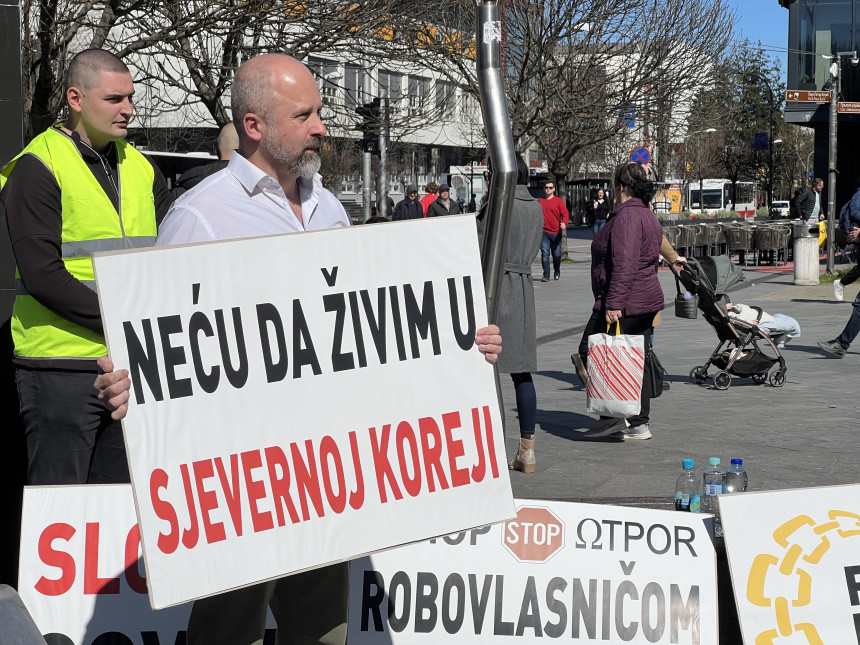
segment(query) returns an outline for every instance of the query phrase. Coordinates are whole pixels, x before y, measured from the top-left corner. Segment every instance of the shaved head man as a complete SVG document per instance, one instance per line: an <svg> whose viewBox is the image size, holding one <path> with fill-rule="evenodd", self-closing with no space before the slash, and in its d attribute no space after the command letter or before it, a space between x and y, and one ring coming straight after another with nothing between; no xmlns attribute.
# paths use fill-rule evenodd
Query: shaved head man
<svg viewBox="0 0 860 645"><path fill-rule="evenodd" d="M68 65L65 91L68 113L66 120L37 135L20 154L2 169L2 198L16 262L16 295L11 323L20 406L28 453L28 485L44 485L127 482L129 477L121 428L95 396L91 383L97 371L96 359L106 352L91 259L92 251L142 247L155 242L157 222L171 204L164 177L145 157L124 141L133 112L134 81L126 65L111 52L90 48L75 55Z"/></svg>
<svg viewBox="0 0 860 645"><path fill-rule="evenodd" d="M237 70L232 91L232 117L240 142L226 169L213 175L176 201L159 231L158 246L344 227L351 223L340 201L321 184L319 148L327 130L320 115L323 105L315 78L303 63L283 54L265 54L247 61ZM279 628L279 642L340 644L345 643L348 593L348 564L340 563L196 601L189 620L186 642L190 645L249 645L263 642L267 607L271 609ZM95 381L101 397L121 418L125 413L130 385L127 370L112 371L114 366L105 357L100 364L107 373ZM492 363L502 348L497 326L480 329L475 342Z"/></svg>

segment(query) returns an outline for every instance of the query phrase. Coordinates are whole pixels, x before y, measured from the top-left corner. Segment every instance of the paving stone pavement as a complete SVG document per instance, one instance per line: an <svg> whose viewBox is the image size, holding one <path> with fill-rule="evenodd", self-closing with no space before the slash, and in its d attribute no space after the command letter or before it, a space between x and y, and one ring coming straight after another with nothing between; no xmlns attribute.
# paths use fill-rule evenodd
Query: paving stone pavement
<svg viewBox="0 0 860 645"><path fill-rule="evenodd" d="M510 473L514 497L535 499L594 500L672 497L683 458L692 457L700 470L711 456L720 456L725 468L731 457L743 457L751 491L859 483L860 479L860 444L854 441L858 430L858 383L860 379L860 342L842 359L827 358L815 343L837 337L847 321L860 284L847 286L844 302L835 302L831 284L808 287L793 286L793 273L782 268L745 271L748 280L729 290L735 302L761 306L770 313L783 313L798 319L803 333L782 350L788 370L785 386L756 385L750 380L735 377L726 391L690 383L689 370L706 362L719 341L705 319L676 319L671 308L676 286L669 270L659 272L667 303L662 325L656 329L654 344L672 387L652 403L651 423L652 439L645 441L585 441L576 430L588 422L585 390L579 384L569 357L577 346L593 302L590 285L590 231L580 227L569 232L569 257L575 262L563 264L561 280L542 284L539 256L533 265L538 326L538 371L534 376L538 400L536 443L537 468L535 474ZM501 377L506 422L505 439L508 457L515 455L519 434L513 388L508 374Z"/></svg>

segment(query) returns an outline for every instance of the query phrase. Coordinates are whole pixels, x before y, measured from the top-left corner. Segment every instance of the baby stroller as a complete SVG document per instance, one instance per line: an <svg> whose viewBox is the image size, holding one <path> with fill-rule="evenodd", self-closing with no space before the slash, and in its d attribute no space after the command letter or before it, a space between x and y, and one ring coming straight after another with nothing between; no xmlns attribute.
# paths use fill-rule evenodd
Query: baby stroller
<svg viewBox="0 0 860 645"><path fill-rule="evenodd" d="M718 371L713 374L712 381L715 389L724 390L731 386L732 376L752 379L757 385L769 381L773 387L781 387L785 382L786 369L785 361L776 345L778 339L772 338L756 325L739 319L729 317L726 308L727 300L725 293L731 286L745 279L742 271L726 256L710 256L697 259L689 258L680 271L672 267L679 293L676 309L676 314L682 317L695 317L695 310L700 311L719 337L719 344L704 365L693 368L690 373L691 382L701 385L709 378L708 370L712 364ZM691 294L690 300L685 300L681 285ZM681 311L692 312L685 315Z"/></svg>

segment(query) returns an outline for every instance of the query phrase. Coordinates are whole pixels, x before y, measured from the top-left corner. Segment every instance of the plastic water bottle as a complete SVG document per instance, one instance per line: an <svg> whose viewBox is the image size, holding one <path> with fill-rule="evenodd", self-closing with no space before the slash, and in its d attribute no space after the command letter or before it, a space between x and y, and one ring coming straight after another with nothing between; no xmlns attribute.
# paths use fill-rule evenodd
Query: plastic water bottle
<svg viewBox="0 0 860 645"><path fill-rule="evenodd" d="M684 300L689 300L692 298L692 294L687 290L684 290L683 294L682 295Z"/></svg>
<svg viewBox="0 0 860 645"><path fill-rule="evenodd" d="M702 511L714 514L714 532L715 536L722 536L722 528L719 516L719 507L716 497L724 492L724 483L725 473L721 467L719 457L711 457L709 460L710 467L706 469L703 475L703 485L701 501Z"/></svg>
<svg viewBox="0 0 860 645"><path fill-rule="evenodd" d="M691 459L683 459L683 470L676 481L675 504L675 509L679 511L696 512L700 512L700 505L701 501L699 490L698 480L694 472L694 461Z"/></svg>
<svg viewBox="0 0 860 645"><path fill-rule="evenodd" d="M743 460L739 458L732 458L730 467L726 473L725 478L725 493L740 493L747 491L748 481L748 477L743 465Z"/></svg>

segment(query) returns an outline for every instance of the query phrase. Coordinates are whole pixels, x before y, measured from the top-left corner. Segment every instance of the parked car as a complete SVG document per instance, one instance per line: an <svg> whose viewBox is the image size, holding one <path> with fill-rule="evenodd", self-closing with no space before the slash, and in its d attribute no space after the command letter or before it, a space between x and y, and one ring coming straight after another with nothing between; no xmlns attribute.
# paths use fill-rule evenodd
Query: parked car
<svg viewBox="0 0 860 645"><path fill-rule="evenodd" d="M773 219L787 219L790 215L790 201L773 201L770 211L770 217Z"/></svg>

